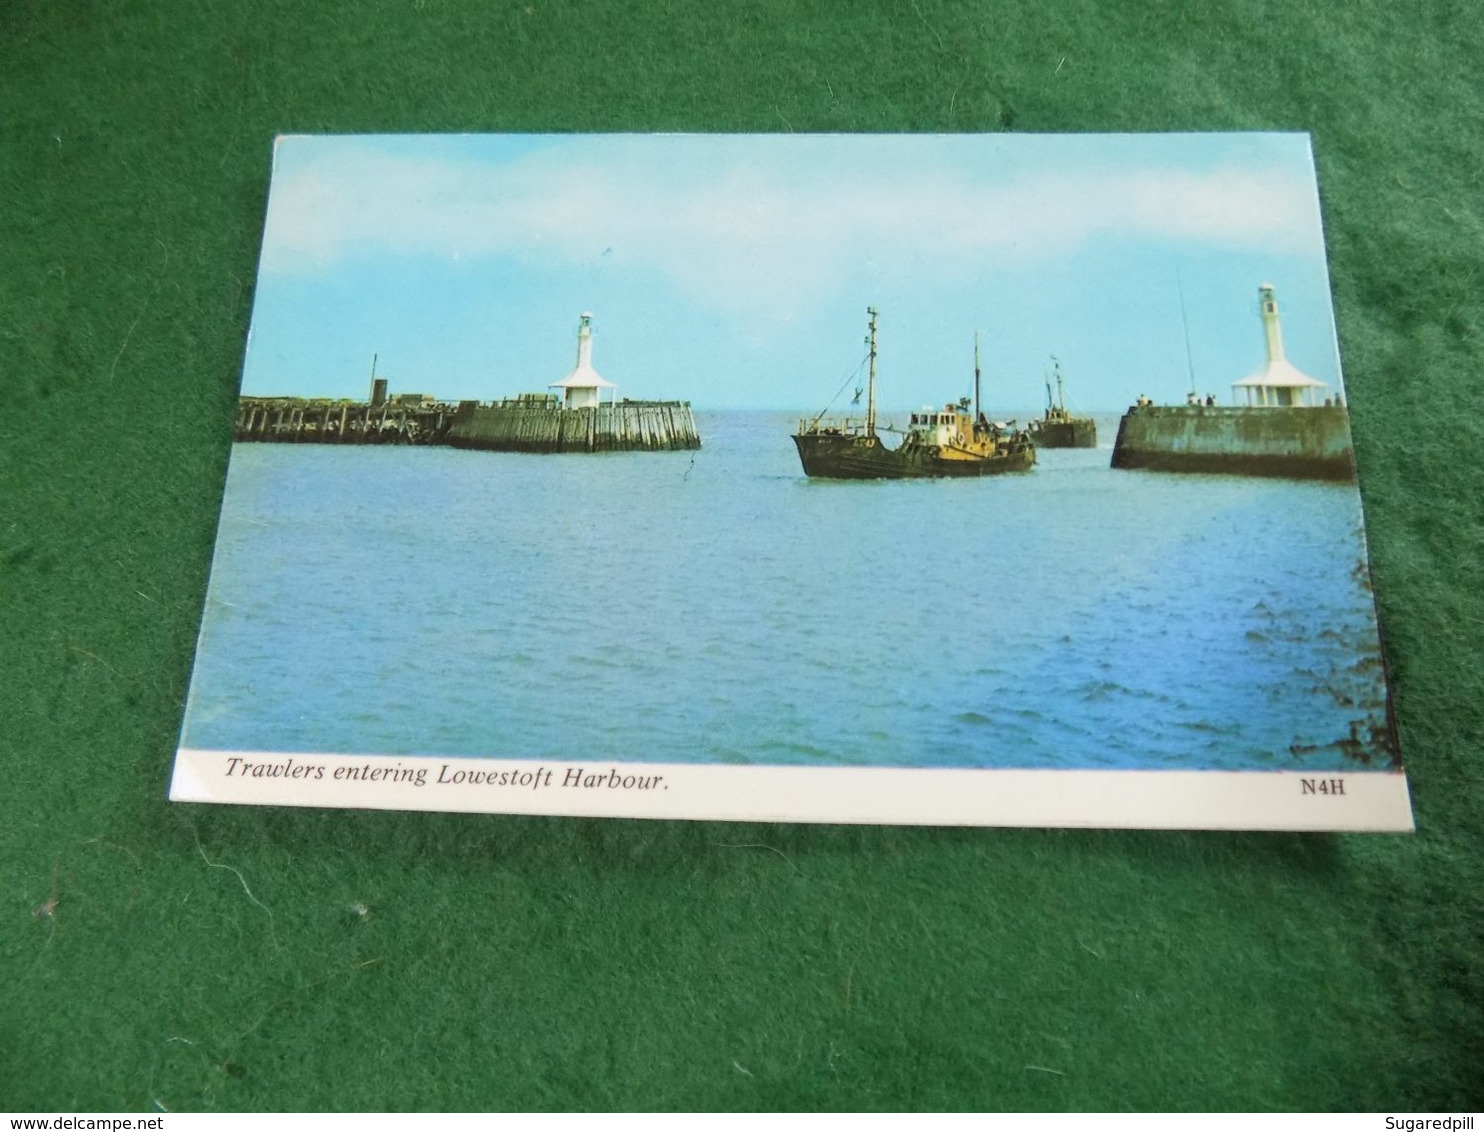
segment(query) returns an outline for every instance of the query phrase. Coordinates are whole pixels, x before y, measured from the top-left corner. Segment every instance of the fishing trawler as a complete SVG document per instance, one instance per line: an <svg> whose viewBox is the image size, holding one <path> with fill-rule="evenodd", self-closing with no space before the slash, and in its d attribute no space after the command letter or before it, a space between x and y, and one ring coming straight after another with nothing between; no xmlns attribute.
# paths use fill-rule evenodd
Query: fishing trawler
<svg viewBox="0 0 1484 1132"><path fill-rule="evenodd" d="M875 392L877 311L869 307L867 412L863 421L848 419L824 420L824 411L812 419L801 420L794 438L806 476L845 479L876 479L972 476L1031 470L1036 461L1036 449L1028 433L1014 427L1014 422L990 422L979 409L980 373L976 335L974 400L972 416L967 396L936 409L911 414L908 427L896 448L887 447L878 433L899 431L889 426L878 427Z"/></svg>
<svg viewBox="0 0 1484 1132"><path fill-rule="evenodd" d="M1066 408L1062 375L1059 360L1053 355L1052 362L1056 385L1056 397L1052 395L1050 378L1046 378L1047 406L1042 420L1030 422L1029 430L1036 445L1041 448L1095 448L1097 443L1096 424L1091 418L1073 416Z"/></svg>

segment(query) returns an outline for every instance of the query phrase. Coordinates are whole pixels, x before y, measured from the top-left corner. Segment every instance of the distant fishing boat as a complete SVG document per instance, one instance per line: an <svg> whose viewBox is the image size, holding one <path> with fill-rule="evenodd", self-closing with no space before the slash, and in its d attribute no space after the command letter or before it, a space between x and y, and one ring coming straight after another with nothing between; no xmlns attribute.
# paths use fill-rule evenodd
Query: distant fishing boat
<svg viewBox="0 0 1484 1132"><path fill-rule="evenodd" d="M1043 418L1030 424L1029 432L1039 448L1095 448L1097 443L1096 424L1091 418L1074 416L1066 409L1062 374L1059 360L1053 356L1052 361L1056 385L1056 397L1052 395L1050 377L1046 381L1047 405Z"/></svg>
<svg viewBox="0 0 1484 1132"><path fill-rule="evenodd" d="M868 307L868 387L867 412L863 421L848 419L824 420L824 411L812 419L802 420L794 439L806 476L843 479L876 479L974 476L1030 470L1035 464L1036 450L1029 434L1010 423L990 422L980 410L980 369L976 334L974 402L971 416L968 397L934 410L913 413L899 445L890 449L878 434L876 403L877 310ZM888 426L879 431L898 431Z"/></svg>

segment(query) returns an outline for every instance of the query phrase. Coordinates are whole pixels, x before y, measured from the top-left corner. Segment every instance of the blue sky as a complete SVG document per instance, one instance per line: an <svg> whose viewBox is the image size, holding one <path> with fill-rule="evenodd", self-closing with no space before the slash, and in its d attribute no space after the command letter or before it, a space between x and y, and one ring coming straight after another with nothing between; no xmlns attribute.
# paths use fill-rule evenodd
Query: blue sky
<svg viewBox="0 0 1484 1132"><path fill-rule="evenodd" d="M883 406L908 408L955 398L971 388L974 331L981 333L986 404L1002 410L1038 410L1051 355L1061 358L1070 405L1086 411L1118 411L1144 392L1161 402L1182 401L1191 383L1229 404L1231 383L1259 369L1264 357L1256 287L1276 285L1289 361L1338 389L1339 370L1309 138L1299 134L1210 135L558 135L285 137L278 140L243 393L365 397L373 353L394 390L483 399L542 389L572 368L578 314L594 312L594 367L629 398L689 398L697 408L820 409L860 363L867 305L880 309L879 392ZM1189 324L1190 364L1181 319L1181 291Z"/></svg>

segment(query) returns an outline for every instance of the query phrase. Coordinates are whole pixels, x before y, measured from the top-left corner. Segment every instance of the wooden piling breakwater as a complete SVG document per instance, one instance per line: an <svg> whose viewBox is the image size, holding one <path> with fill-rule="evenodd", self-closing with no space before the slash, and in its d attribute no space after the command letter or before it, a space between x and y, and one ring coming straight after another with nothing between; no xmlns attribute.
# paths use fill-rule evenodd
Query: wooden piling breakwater
<svg viewBox="0 0 1484 1132"><path fill-rule="evenodd" d="M699 449L700 439L688 401L623 401L576 409L562 408L553 396L528 395L486 404L473 401L441 402L416 394L379 403L281 397L241 397L234 424L234 441L247 442L359 444L433 444L480 450L549 453Z"/></svg>
<svg viewBox="0 0 1484 1132"><path fill-rule="evenodd" d="M238 442L365 444L441 444L458 407L450 404L418 402L372 404L347 400L240 397L232 438Z"/></svg>
<svg viewBox="0 0 1484 1132"><path fill-rule="evenodd" d="M454 416L444 442L456 447L502 451L546 453L697 449L701 445L690 403L679 401L623 401L576 409L561 408L553 399L520 398L484 405Z"/></svg>

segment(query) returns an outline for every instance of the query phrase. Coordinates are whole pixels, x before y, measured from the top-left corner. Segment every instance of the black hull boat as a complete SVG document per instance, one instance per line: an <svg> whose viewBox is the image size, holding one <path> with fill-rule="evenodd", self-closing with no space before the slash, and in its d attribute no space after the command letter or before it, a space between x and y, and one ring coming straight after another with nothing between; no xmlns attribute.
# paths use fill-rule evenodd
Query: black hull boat
<svg viewBox="0 0 1484 1132"><path fill-rule="evenodd" d="M822 431L813 433L804 432L793 436L805 474L812 477L842 479L969 477L1032 470L1036 459L1036 448L1021 432L1000 443L993 453L986 455L965 451L950 450L947 454L931 445L916 443L912 433L895 449L886 447L878 436Z"/></svg>
<svg viewBox="0 0 1484 1132"><path fill-rule="evenodd" d="M959 477L971 477L1032 470L1036 461L1036 449L1029 432L1015 428L1013 423L990 422L978 409L980 377L977 338L975 346L975 405L971 415L967 397L940 409L911 414L909 425L898 445L889 448L878 433L875 405L876 310L868 309L869 398L865 420L824 421L821 416L802 422L793 437L805 474L810 477L854 480Z"/></svg>
<svg viewBox="0 0 1484 1132"><path fill-rule="evenodd" d="M1057 391L1053 399L1050 378L1046 380L1047 406L1043 418L1030 424L1029 429L1036 445L1041 448L1095 448L1097 444L1096 424L1091 418L1074 416L1066 409L1060 362L1054 356L1052 360Z"/></svg>
<svg viewBox="0 0 1484 1132"><path fill-rule="evenodd" d="M1090 418L1073 418L1065 421L1045 420L1032 423L1030 430L1036 444L1039 448L1095 448L1097 444L1096 424Z"/></svg>

